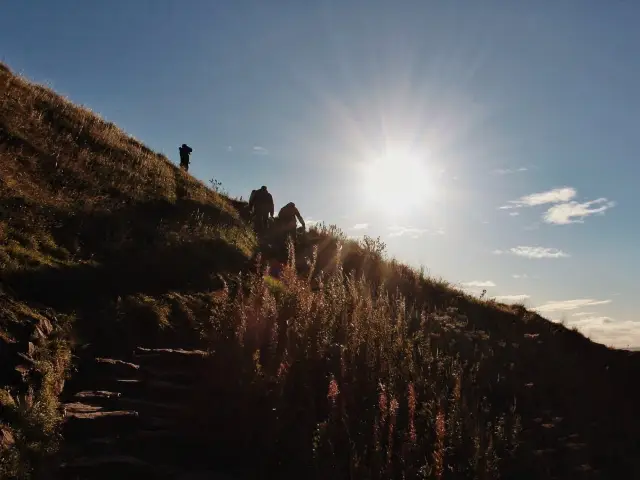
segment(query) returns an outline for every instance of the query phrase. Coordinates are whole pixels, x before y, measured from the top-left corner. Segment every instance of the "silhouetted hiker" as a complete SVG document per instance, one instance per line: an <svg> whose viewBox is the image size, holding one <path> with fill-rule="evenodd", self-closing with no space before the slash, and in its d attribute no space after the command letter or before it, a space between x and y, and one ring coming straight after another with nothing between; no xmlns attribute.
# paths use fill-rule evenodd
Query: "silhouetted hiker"
<svg viewBox="0 0 640 480"><path fill-rule="evenodd" d="M269 217L273 218L274 214L274 205L272 196L268 191L266 186L262 186L259 190L256 191L253 197L253 204L252 204L254 212L256 229L260 231L266 230L268 223Z"/></svg>
<svg viewBox="0 0 640 480"><path fill-rule="evenodd" d="M291 235L294 241L296 237L296 230L297 228L296 219L300 222L303 229L306 229L305 223L300 213L294 203L290 202L280 209L278 216L278 228L285 240L287 236Z"/></svg>
<svg viewBox="0 0 640 480"><path fill-rule="evenodd" d="M183 145L179 147L180 159L180 167L182 168L186 171L188 171L189 165L190 162L189 157L192 152L193 151L191 147L190 147L185 144L181 144Z"/></svg>
<svg viewBox="0 0 640 480"><path fill-rule="evenodd" d="M255 203L255 195L257 191L258 190L252 190L250 195L248 203L249 211L252 215L253 214Z"/></svg>

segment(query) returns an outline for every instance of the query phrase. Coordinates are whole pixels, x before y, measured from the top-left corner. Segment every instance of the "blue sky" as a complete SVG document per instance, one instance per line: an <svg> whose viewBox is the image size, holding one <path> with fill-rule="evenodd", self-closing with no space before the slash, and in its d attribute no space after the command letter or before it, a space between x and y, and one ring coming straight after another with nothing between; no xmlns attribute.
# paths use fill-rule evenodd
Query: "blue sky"
<svg viewBox="0 0 640 480"><path fill-rule="evenodd" d="M294 200L305 218L338 224L348 235L382 236L391 255L452 282L506 300L520 298L546 316L575 325L595 340L614 346L640 346L640 322L636 323L635 287L640 266L637 181L640 177L638 122L640 73L640 3L617 1L515 2L495 1L334 1L154 0L95 2L63 0L4 3L0 20L0 56L13 69L86 105L177 163L177 147L184 142L193 147L192 173L205 181L215 176L232 195L240 196L265 183L273 193L277 208Z"/></svg>

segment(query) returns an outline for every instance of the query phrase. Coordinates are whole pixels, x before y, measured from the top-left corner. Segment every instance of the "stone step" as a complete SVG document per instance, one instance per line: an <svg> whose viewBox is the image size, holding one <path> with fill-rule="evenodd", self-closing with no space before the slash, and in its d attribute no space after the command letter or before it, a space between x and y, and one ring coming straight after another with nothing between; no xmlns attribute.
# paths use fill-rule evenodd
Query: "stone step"
<svg viewBox="0 0 640 480"><path fill-rule="evenodd" d="M202 369L195 368L185 369L165 367L155 367L147 366L141 370L141 378L147 380L152 380L159 381L185 387L192 387L202 380Z"/></svg>
<svg viewBox="0 0 640 480"><path fill-rule="evenodd" d="M184 403L190 400L196 393L193 387L185 385L168 382L151 378L147 379L122 379L114 378L112 379L104 380L100 387L102 389L114 393L120 393L122 397L154 401ZM75 399L84 397L78 397L78 394L70 395L70 391L67 398ZM88 395L93 391L89 389L85 391L78 392L84 395ZM93 395L86 398L95 398Z"/></svg>
<svg viewBox="0 0 640 480"><path fill-rule="evenodd" d="M150 463L129 455L110 455L109 454L91 457L80 457L64 463L60 467L58 478L71 480L79 479L104 480L117 478L122 479L138 479L171 480L179 478L178 473L173 469L160 466L154 463Z"/></svg>
<svg viewBox="0 0 640 480"><path fill-rule="evenodd" d="M67 442L76 439L83 440L91 437L106 436L132 432L140 428L159 429L168 425L173 426L172 422L159 418L146 416L142 417L134 410L107 410L100 406L87 403L74 402L64 404L65 414L65 419L63 427L63 436Z"/></svg>
<svg viewBox="0 0 640 480"><path fill-rule="evenodd" d="M107 358L95 358L92 362L88 362L85 366L85 369L94 375L100 373L100 369L106 373L111 375L128 376L132 376L138 373L140 368L138 364L127 362L123 360Z"/></svg>
<svg viewBox="0 0 640 480"><path fill-rule="evenodd" d="M136 370L134 375L124 375L110 374L104 371L99 374L91 375L86 373L76 375L66 382L62 397L66 400L72 398L75 393L79 391L100 389L125 394L132 392L141 392L140 395L148 395L144 393L144 389L152 389L155 395L156 393L175 397L189 392L202 378L201 370L196 369L148 368Z"/></svg>
<svg viewBox="0 0 640 480"><path fill-rule="evenodd" d="M211 456L202 454L202 445L185 432L183 433L164 429L162 430L139 430L126 434L118 434L110 436L91 438L73 445L67 445L64 450L64 458L89 457L100 455L110 455L127 454L148 462L155 462L161 459L163 463L186 468L206 468Z"/></svg>
<svg viewBox="0 0 640 480"><path fill-rule="evenodd" d="M78 367L78 371L73 373L71 377L65 384L65 391L91 390L95 388L106 380L113 378L138 378L140 374L140 369L139 365L115 359L104 358L88 359Z"/></svg>
<svg viewBox="0 0 640 480"><path fill-rule="evenodd" d="M178 369L205 368L208 357L208 353L204 351L200 350L166 349L150 349L141 347L137 347L133 355L132 359L142 367L150 366L155 367L170 367Z"/></svg>
<svg viewBox="0 0 640 480"><path fill-rule="evenodd" d="M126 397L117 392L99 391L83 391L78 393L73 397L79 401L92 406L100 407L104 410L127 411L137 411L139 415L145 415L161 417L167 416L174 417L178 417L185 408L185 401L176 400L168 401L161 399L163 401L153 401L145 399Z"/></svg>

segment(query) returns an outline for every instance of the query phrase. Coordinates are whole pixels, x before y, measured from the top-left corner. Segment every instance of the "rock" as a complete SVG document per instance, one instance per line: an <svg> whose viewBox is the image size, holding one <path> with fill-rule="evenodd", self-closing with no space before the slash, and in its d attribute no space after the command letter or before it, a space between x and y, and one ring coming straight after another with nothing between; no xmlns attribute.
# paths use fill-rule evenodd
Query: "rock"
<svg viewBox="0 0 640 480"><path fill-rule="evenodd" d="M39 329L41 333L48 337L48 336L52 334L54 330L54 328L51 322L48 318L42 316L36 327L37 328Z"/></svg>
<svg viewBox="0 0 640 480"><path fill-rule="evenodd" d="M35 329L32 334L31 337L32 340L40 342L46 340L47 336L39 327L35 327Z"/></svg>
<svg viewBox="0 0 640 480"><path fill-rule="evenodd" d="M31 371L31 366L23 365L17 365L14 370L20 375L22 380L24 381L28 378L29 374Z"/></svg>
<svg viewBox="0 0 640 480"><path fill-rule="evenodd" d="M13 434L9 427L4 426L0 424L0 451L8 449L15 444L15 439Z"/></svg>
<svg viewBox="0 0 640 480"><path fill-rule="evenodd" d="M21 328L22 332L22 336L26 336L33 339L39 338L46 338L53 332L54 328L50 320L43 316L31 317L25 317L21 320L22 326Z"/></svg>

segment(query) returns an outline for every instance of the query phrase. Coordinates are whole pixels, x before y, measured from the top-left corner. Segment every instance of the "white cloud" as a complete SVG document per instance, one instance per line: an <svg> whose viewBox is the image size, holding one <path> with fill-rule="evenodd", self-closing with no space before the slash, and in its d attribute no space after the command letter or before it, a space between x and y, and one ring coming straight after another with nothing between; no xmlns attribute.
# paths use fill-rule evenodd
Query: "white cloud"
<svg viewBox="0 0 640 480"><path fill-rule="evenodd" d="M512 216L518 216L519 214L519 212L510 212L509 215Z"/></svg>
<svg viewBox="0 0 640 480"><path fill-rule="evenodd" d="M321 224L323 222L320 220L316 220L311 217L309 217L304 219L305 221L305 225L310 226Z"/></svg>
<svg viewBox="0 0 640 480"><path fill-rule="evenodd" d="M540 312L554 312L575 310L581 308L592 306L608 304L613 301L609 299L605 300L583 299L572 299L574 300L554 301L550 301L534 309Z"/></svg>
<svg viewBox="0 0 640 480"><path fill-rule="evenodd" d="M228 152L232 152L233 151L233 147L231 146L227 146L226 149Z"/></svg>
<svg viewBox="0 0 640 480"><path fill-rule="evenodd" d="M268 155L269 153L269 151L265 148L261 146L255 146L252 148L252 152L255 154L260 155Z"/></svg>
<svg viewBox="0 0 640 480"><path fill-rule="evenodd" d="M548 223L562 225L574 223L584 223L584 217L600 213L603 213L610 208L615 207L615 202L607 200L606 198L598 198L598 199L581 203L573 201L552 206L544 215L544 221ZM592 209L591 206L597 206Z"/></svg>
<svg viewBox="0 0 640 480"><path fill-rule="evenodd" d="M582 223L585 217L596 214L604 214L605 211L615 206L615 202L611 201L606 198L601 198L580 203L572 199L578 194L574 187L563 187L524 196L516 200L509 200L506 205L500 206L499 209L505 210L516 209L524 207L533 207L542 205L553 204L544 214L542 218L547 223L559 225L564 225L574 223ZM510 215L517 216L518 212L511 212Z"/></svg>
<svg viewBox="0 0 640 480"><path fill-rule="evenodd" d="M357 223L359 224L355 224L352 228L355 230L359 230L366 229L370 226L369 225L368 223Z"/></svg>
<svg viewBox="0 0 640 480"><path fill-rule="evenodd" d="M588 311L590 312L577 312L572 314L572 316L577 317L594 315L596 313L594 312Z"/></svg>
<svg viewBox="0 0 640 480"><path fill-rule="evenodd" d="M569 257L570 255L558 249L545 247L523 246L511 247L508 251L502 250L495 250L491 253L498 255L507 253L519 256L538 259L545 258L558 258Z"/></svg>
<svg viewBox="0 0 640 480"><path fill-rule="evenodd" d="M494 297L495 300L499 302L505 303L512 302L521 302L529 298L530 298L530 296L526 294L520 294L518 295L506 295L498 296Z"/></svg>
<svg viewBox="0 0 640 480"><path fill-rule="evenodd" d="M443 228L439 228L435 233L438 235L443 235L445 234L445 230Z"/></svg>
<svg viewBox="0 0 640 480"><path fill-rule="evenodd" d="M566 322L567 327L576 327L583 334L593 341L607 345L616 348L629 348L640 347L640 322L628 321L621 321L605 316L592 316Z"/></svg>
<svg viewBox="0 0 640 480"><path fill-rule="evenodd" d="M562 187L543 192L535 193L521 197L518 199L509 201L507 205L499 207L501 209L509 209L542 205L550 203L555 203L566 202L574 198L577 193L575 189L570 187Z"/></svg>
<svg viewBox="0 0 640 480"><path fill-rule="evenodd" d="M521 168L513 169L508 168L506 169L497 169L493 171L494 174L501 175L505 175L512 174L518 172L524 172L529 170L525 167L519 167Z"/></svg>
<svg viewBox="0 0 640 480"><path fill-rule="evenodd" d="M494 287L497 285L492 281L483 281L473 280L475 281L465 282L461 284L466 287L477 288L481 288Z"/></svg>
<svg viewBox="0 0 640 480"><path fill-rule="evenodd" d="M406 235L414 239L418 238L426 233L427 233L427 229L423 229L411 227L393 226L389 226L390 233L389 234L390 237L397 237Z"/></svg>
<svg viewBox="0 0 640 480"><path fill-rule="evenodd" d="M512 278L517 279L526 279L530 277L526 274L514 274L513 273Z"/></svg>

